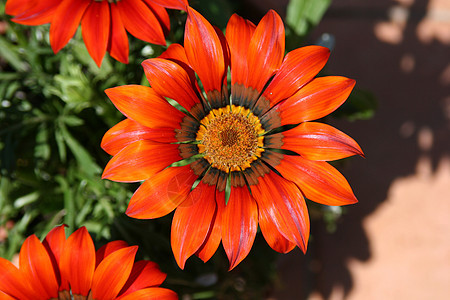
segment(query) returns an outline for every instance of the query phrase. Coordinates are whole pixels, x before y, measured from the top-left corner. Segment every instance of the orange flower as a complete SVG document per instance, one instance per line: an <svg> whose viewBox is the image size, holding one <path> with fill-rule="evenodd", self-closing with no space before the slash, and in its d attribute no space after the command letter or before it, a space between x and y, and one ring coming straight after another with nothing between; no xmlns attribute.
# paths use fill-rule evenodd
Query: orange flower
<svg viewBox="0 0 450 300"><path fill-rule="evenodd" d="M187 0L8 0L5 9L7 14L16 16L11 20L17 23L28 25L38 25L50 23L50 41L53 51L56 53L64 47L73 36L81 22L83 40L89 53L99 67L107 50L112 57L123 63L128 63L128 51L129 53L127 31L135 37L150 43L165 45L165 34L170 30L170 21L165 8L170 8L186 10Z"/></svg>
<svg viewBox="0 0 450 300"><path fill-rule="evenodd" d="M346 179L326 161L363 153L357 143L347 135L328 125L311 121L328 115L345 101L355 84L355 80L334 76L314 78L325 64L329 56L328 48L312 46L297 49L284 56L284 28L281 18L273 11L269 11L257 26L236 15L232 16L226 28L226 37L212 26L195 10L189 8L183 47L173 43L161 57L144 61L143 66L151 87L131 85L107 89L106 93L114 104L127 118L108 131L103 138L102 146L105 151L114 156L104 170L103 178L124 182L144 181L130 200L126 215L136 218L148 219L161 217L176 209L173 219L171 240L174 256L182 269L187 259L194 254L207 262L222 241L232 269L250 252L259 225L265 239L274 250L285 253L297 246L306 252L309 233L309 220L304 198L328 205L347 205L357 201ZM228 68L231 72L231 96L227 84ZM166 99L176 100L176 105L169 104Z"/></svg>
<svg viewBox="0 0 450 300"><path fill-rule="evenodd" d="M166 274L162 273L156 263L149 261L140 261L133 263L138 246L129 246L123 241L110 242L96 251L92 240L85 227L80 228L66 239L63 225L53 229L42 242L34 235L27 238L21 248L18 268L7 260L0 258L0 299L40 300L57 299L69 300L98 299L119 299L123 300L150 299L178 299L176 293L170 290L158 287L166 278Z"/></svg>

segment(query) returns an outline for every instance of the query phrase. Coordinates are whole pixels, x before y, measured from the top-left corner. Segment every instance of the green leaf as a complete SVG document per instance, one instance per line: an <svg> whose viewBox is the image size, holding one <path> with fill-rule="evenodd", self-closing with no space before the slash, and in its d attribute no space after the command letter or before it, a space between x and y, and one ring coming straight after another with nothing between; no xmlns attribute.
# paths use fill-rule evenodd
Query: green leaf
<svg viewBox="0 0 450 300"><path fill-rule="evenodd" d="M20 52L16 49L17 47L9 43L1 36L0 37L0 52L2 56L2 58L8 62L13 68L19 72L25 72L29 69L29 65L22 61L17 54Z"/></svg>
<svg viewBox="0 0 450 300"><path fill-rule="evenodd" d="M319 23L330 4L332 0L291 0L287 8L286 21L286 48L288 51L299 47L299 45L312 28L313 28Z"/></svg>

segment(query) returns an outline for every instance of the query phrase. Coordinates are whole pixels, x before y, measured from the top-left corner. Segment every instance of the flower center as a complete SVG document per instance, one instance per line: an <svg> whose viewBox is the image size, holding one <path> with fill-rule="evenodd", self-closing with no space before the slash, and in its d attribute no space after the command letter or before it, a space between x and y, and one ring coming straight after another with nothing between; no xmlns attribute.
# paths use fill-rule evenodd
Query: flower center
<svg viewBox="0 0 450 300"><path fill-rule="evenodd" d="M196 139L198 142L199 152L204 154L204 158L214 167L226 172L242 170L250 167L250 163L260 157L263 150L263 136L264 130L261 125L259 120L250 110L240 106L232 106L212 110L207 116L202 119L200 129L198 130Z"/></svg>

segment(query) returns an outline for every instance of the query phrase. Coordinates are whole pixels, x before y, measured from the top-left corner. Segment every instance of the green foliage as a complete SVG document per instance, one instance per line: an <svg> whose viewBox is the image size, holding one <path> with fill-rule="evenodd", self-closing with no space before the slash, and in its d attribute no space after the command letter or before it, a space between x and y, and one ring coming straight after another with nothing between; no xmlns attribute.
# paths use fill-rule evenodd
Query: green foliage
<svg viewBox="0 0 450 300"><path fill-rule="evenodd" d="M306 36L316 25L318 25L324 14L331 3L331 0L291 0L288 5L285 23L286 29L286 49L289 51L299 47Z"/></svg>

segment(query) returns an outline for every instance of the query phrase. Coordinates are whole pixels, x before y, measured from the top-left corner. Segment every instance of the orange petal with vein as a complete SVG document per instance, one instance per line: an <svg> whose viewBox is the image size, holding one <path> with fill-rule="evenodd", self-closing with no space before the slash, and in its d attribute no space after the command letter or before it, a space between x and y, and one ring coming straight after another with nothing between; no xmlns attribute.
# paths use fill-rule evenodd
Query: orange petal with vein
<svg viewBox="0 0 450 300"><path fill-rule="evenodd" d="M352 90L355 84L355 80L337 76L329 76L325 77L320 77L313 80L288 99L280 104L279 109L281 116L281 125L292 124L296 124L302 122L319 119L333 112L341 105L345 102Z"/></svg>
<svg viewBox="0 0 450 300"><path fill-rule="evenodd" d="M198 177L192 170L189 165L181 167L170 167L158 173L144 182L135 192L131 199L127 209L126 214L131 217L141 219L149 219L158 218L166 215L172 211L177 207L185 200L189 193L193 184Z"/></svg>
<svg viewBox="0 0 450 300"><path fill-rule="evenodd" d="M171 243L174 256L180 268L184 269L186 260L196 252L203 243L210 229L214 215L216 206L215 199L215 185L208 185L200 182L194 190L189 195L186 201L190 202L189 197L195 197L194 203L189 206L179 206L176 210L173 218L171 230Z"/></svg>
<svg viewBox="0 0 450 300"><path fill-rule="evenodd" d="M105 168L101 178L122 182L135 182L145 180L147 179L176 161L181 160L178 150L178 144L164 144L146 140L140 140L129 145L115 155L109 162Z"/></svg>
<svg viewBox="0 0 450 300"><path fill-rule="evenodd" d="M80 23L81 19L87 8L91 2L90 0L81 0L77 1L69 0L63 0L56 10L52 19L50 30L50 43L53 50L56 53L66 45L68 41L72 38L76 31Z"/></svg>
<svg viewBox="0 0 450 300"><path fill-rule="evenodd" d="M106 258L109 255L116 251L130 246L124 241L120 240L116 240L108 243L103 246L96 251L96 267L100 264L102 260Z"/></svg>
<svg viewBox="0 0 450 300"><path fill-rule="evenodd" d="M82 227L69 236L65 244L60 260L60 268L62 276L68 279L71 289L72 294L77 295L87 296L90 290L94 273L95 265L95 248L91 237L85 227Z"/></svg>
<svg viewBox="0 0 450 300"><path fill-rule="evenodd" d="M270 102L271 107L280 101L286 99L291 96L307 83L313 79L325 65L329 57L330 53L329 48L318 46L306 46L293 50L286 55L278 71L269 85L263 94Z"/></svg>
<svg viewBox="0 0 450 300"><path fill-rule="evenodd" d="M158 20L148 6L142 0L129 0L125 1L119 1L115 4L119 9L122 21L127 31L137 38L154 44L162 45L166 44L163 30Z"/></svg>
<svg viewBox="0 0 450 300"><path fill-rule="evenodd" d="M188 1L186 0L148 0L155 3L161 6L172 9L175 9L187 11L188 3Z"/></svg>
<svg viewBox="0 0 450 300"><path fill-rule="evenodd" d="M61 279L59 283L59 290L61 291L65 290L69 290L69 285L67 279L61 277L59 265L60 259L64 246L66 240L65 231L65 225L61 225L54 228L47 234L42 244L43 244L50 256L52 260L53 268L58 280Z"/></svg>
<svg viewBox="0 0 450 300"><path fill-rule="evenodd" d="M51 260L46 249L35 235L30 235L24 242L21 248L19 262L20 260L20 270L24 275L32 287L36 294L41 295L45 298L49 299L58 297L58 283L56 278Z"/></svg>
<svg viewBox="0 0 450 300"><path fill-rule="evenodd" d="M271 219L271 223L267 222L265 225L270 226L274 226L271 231L274 232L278 231L282 234L284 238L294 243L305 253L309 236L309 230L310 226L307 208L301 192L295 184L271 172L263 177L259 177L258 181L258 185L251 186L252 193L254 196L258 205L259 214L264 219Z"/></svg>
<svg viewBox="0 0 450 300"><path fill-rule="evenodd" d="M269 79L280 66L284 57L285 45L285 35L283 22L279 15L271 9L262 19L256 28L251 40L250 43L247 56L248 64L248 75L246 85L247 87L251 87L262 93L263 88Z"/></svg>
<svg viewBox="0 0 450 300"><path fill-rule="evenodd" d="M356 203L357 200L350 186L344 176L328 163L320 161L313 161L305 159L299 156L285 156L280 164L275 167L285 178L297 184L297 185L308 199L322 204L334 206L346 205Z"/></svg>
<svg viewBox="0 0 450 300"><path fill-rule="evenodd" d="M128 63L129 61L128 54L129 56L129 46L128 37L124 26L117 5L110 5L111 15L111 30L109 42L107 49L112 57L119 61L123 63Z"/></svg>
<svg viewBox="0 0 450 300"><path fill-rule="evenodd" d="M262 233L265 239L271 248L276 251L280 253L286 253L290 252L294 247L295 249L296 244L291 242L284 237L277 228L273 221L268 214L263 211L259 210L259 225Z"/></svg>
<svg viewBox="0 0 450 300"><path fill-rule="evenodd" d="M106 132L102 139L101 146L108 154L115 155L124 148L129 145L140 140L149 140L164 143L172 143L178 141L175 137L175 132L173 128L159 128L151 129L136 122L130 119L125 119L114 126Z"/></svg>
<svg viewBox="0 0 450 300"><path fill-rule="evenodd" d="M186 22L184 48L185 46L186 55L191 65L198 75L206 92L215 90L220 91L221 92L226 69L224 55L221 42L214 29L208 21L196 11L190 7L188 10L188 17Z"/></svg>
<svg viewBox="0 0 450 300"><path fill-rule="evenodd" d="M31 286L27 284L29 280L20 272L18 268L9 261L1 257L0 258L0 290L15 298L12 299L39 299L46 300L45 297L39 294L33 290Z"/></svg>
<svg viewBox="0 0 450 300"><path fill-rule="evenodd" d="M98 2L94 0L86 10L81 21L83 40L89 53L99 68L100 67L107 48L110 31L110 12L109 3L106 1Z"/></svg>
<svg viewBox="0 0 450 300"><path fill-rule="evenodd" d="M305 122L290 130L283 132L283 144L282 148L293 151L299 154L303 157L310 160L324 161L328 161L340 159L355 155L359 155L364 156L362 151L356 141L344 133L333 127L322 123L312 122Z"/></svg>
<svg viewBox="0 0 450 300"><path fill-rule="evenodd" d="M123 296L144 288L161 285L167 276L166 274L161 271L156 263L150 261L146 261L142 260L134 263L132 270L127 281L118 295Z"/></svg>
<svg viewBox="0 0 450 300"><path fill-rule="evenodd" d="M106 89L105 92L116 107L120 111L129 118L149 128L180 128L179 124L185 115L171 105L151 88L145 86L135 85L127 85Z"/></svg>
<svg viewBox="0 0 450 300"><path fill-rule="evenodd" d="M61 1L59 0L51 0L45 1L33 0L20 0L18 1L10 0L6 2L5 13L11 15L15 15L15 17L11 20L17 23L27 25L40 25L50 23L56 10Z"/></svg>
<svg viewBox="0 0 450 300"><path fill-rule="evenodd" d="M171 290L165 289L166 288L154 287L149 287L151 288L142 289L126 295L122 297L117 298L117 300L146 300L150 299L167 300L177 300L178 298L177 294Z"/></svg>
<svg viewBox="0 0 450 300"><path fill-rule="evenodd" d="M138 247L136 246L132 246L117 250L109 255L103 260L100 263L96 269L93 278L91 292L93 299L114 299L118 294L127 280L131 272Z"/></svg>
<svg viewBox="0 0 450 300"><path fill-rule="evenodd" d="M235 83L244 84L247 78L247 55L250 42L251 39L256 27L253 23L235 14L233 14L228 22L226 29L226 38L230 47L231 61L231 84L234 85Z"/></svg>
<svg viewBox="0 0 450 300"><path fill-rule="evenodd" d="M209 231L204 242L197 252L196 255L204 262L208 261L212 257L219 247L222 235L222 217L225 206L225 192L220 192L216 189L216 196L215 194L216 202L216 210L213 217Z"/></svg>
<svg viewBox="0 0 450 300"><path fill-rule="evenodd" d="M246 186L242 187L232 187L229 200L225 207L222 219L222 242L230 263L229 271L238 264L247 256L251 249L257 232L258 216L258 208L255 201L248 190Z"/></svg>
<svg viewBox="0 0 450 300"><path fill-rule="evenodd" d="M153 58L144 61L142 64L144 71L149 82L154 91L160 95L177 101L180 105L189 111L196 104L200 103L199 99L194 89L195 84L192 82L190 77L186 71L178 64L167 59Z"/></svg>

